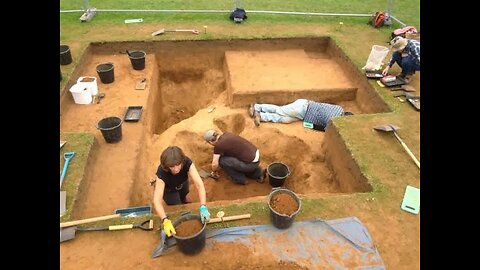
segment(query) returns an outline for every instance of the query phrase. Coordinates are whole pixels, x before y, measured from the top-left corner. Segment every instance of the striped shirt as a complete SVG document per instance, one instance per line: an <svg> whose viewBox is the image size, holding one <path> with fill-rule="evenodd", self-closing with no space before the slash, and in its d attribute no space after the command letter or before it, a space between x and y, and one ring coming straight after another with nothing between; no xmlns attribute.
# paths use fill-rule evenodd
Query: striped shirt
<svg viewBox="0 0 480 270"><path fill-rule="evenodd" d="M326 103L322 103L311 101L310 100L307 110L305 114L304 121L308 122L321 127L322 129L326 128L330 118L343 115L344 111L342 107L338 105L335 105Z"/></svg>

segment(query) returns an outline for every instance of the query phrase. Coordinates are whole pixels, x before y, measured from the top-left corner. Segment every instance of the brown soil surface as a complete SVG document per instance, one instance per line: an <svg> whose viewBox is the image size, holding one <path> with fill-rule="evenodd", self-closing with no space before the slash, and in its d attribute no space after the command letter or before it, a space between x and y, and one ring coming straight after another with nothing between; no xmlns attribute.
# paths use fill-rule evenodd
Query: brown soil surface
<svg viewBox="0 0 480 270"><path fill-rule="evenodd" d="M175 226L176 236L183 237L187 237L193 235L197 233L202 229L203 225L200 220L195 219L191 219L189 220L183 221L179 224Z"/></svg>
<svg viewBox="0 0 480 270"><path fill-rule="evenodd" d="M298 210L299 205L295 199L290 195L286 193L275 193L277 194L273 195L270 201L270 204L273 210L274 210L278 213L290 216L292 214L296 211Z"/></svg>

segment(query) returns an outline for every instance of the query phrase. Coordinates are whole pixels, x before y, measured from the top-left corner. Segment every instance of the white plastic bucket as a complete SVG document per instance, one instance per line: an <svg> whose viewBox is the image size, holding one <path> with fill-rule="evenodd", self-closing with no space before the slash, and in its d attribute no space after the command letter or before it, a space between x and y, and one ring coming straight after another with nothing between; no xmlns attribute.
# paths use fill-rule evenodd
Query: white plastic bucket
<svg viewBox="0 0 480 270"><path fill-rule="evenodd" d="M82 85L83 85L88 88L91 93L91 95L96 95L98 94L98 90L97 79L96 77L84 76L85 77L81 77L77 80L77 84Z"/></svg>
<svg viewBox="0 0 480 270"><path fill-rule="evenodd" d="M79 84L74 84L69 90L72 94L75 103L78 104L90 104L92 101L92 96L90 91L85 85Z"/></svg>
<svg viewBox="0 0 480 270"><path fill-rule="evenodd" d="M372 70L378 70L382 68L384 58L386 57L389 51L388 47L377 45L373 45L369 56L366 65L361 69Z"/></svg>

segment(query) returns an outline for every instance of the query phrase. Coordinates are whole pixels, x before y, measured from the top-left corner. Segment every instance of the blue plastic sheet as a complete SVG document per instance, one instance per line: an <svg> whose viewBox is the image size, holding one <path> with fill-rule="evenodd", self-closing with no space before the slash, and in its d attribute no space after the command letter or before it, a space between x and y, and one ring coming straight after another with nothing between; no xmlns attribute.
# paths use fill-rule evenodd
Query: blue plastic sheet
<svg viewBox="0 0 480 270"><path fill-rule="evenodd" d="M287 229L278 229L271 225L259 225L235 227L222 229L208 230L206 234L206 249L210 248L217 242L234 242L238 244L242 244L256 252L263 254L267 252L280 261L294 262L299 265L312 269L322 269L326 267L333 269L386 269L378 251L375 247L366 227L355 216L332 220L320 220L320 219L295 222ZM162 252L172 248L175 244L173 238L167 238L160 253L155 254L151 257L160 256ZM161 243L156 250L160 250Z"/></svg>

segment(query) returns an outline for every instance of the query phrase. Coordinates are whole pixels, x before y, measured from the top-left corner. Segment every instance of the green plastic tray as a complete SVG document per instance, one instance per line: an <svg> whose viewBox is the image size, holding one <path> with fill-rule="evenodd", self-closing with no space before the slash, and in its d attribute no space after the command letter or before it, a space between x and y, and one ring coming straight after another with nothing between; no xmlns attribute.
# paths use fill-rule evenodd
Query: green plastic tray
<svg viewBox="0 0 480 270"><path fill-rule="evenodd" d="M402 210L415 214L419 214L420 204L420 189L410 186L407 185L401 207Z"/></svg>

